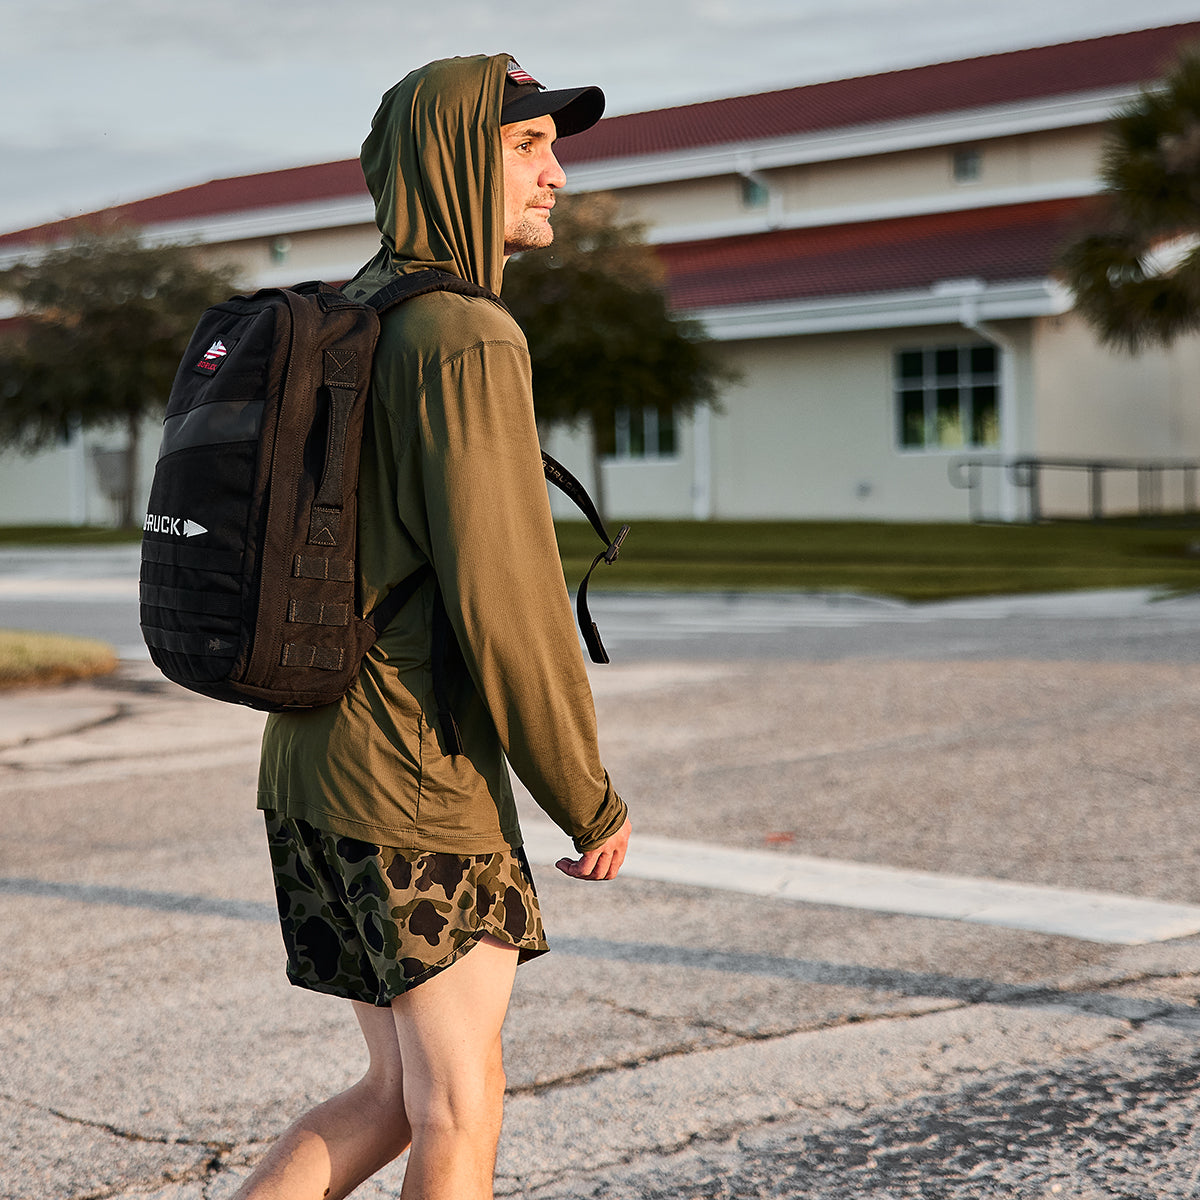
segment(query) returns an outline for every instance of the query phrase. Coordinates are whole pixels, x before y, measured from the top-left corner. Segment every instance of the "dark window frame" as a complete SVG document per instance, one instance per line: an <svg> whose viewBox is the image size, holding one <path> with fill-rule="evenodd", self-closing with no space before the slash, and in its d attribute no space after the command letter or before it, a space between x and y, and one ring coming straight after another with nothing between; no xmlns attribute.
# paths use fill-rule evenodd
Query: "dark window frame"
<svg viewBox="0 0 1200 1200"><path fill-rule="evenodd" d="M599 454L607 461L632 462L672 460L679 458L679 429L678 416L673 407L648 406L620 406L615 410L612 422L597 432Z"/></svg>
<svg viewBox="0 0 1200 1200"><path fill-rule="evenodd" d="M973 342L952 344L944 343L898 348L893 355L893 403L896 445L901 452L917 453L997 449L1000 443L1000 352L992 343Z"/></svg>

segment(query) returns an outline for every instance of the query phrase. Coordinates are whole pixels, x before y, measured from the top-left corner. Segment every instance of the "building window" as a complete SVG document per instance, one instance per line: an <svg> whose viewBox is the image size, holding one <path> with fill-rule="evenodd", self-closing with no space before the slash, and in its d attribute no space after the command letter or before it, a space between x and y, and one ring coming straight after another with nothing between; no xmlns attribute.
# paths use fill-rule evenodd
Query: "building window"
<svg viewBox="0 0 1200 1200"><path fill-rule="evenodd" d="M971 183L978 182L982 175L982 153L978 147L962 147L953 151L952 158L952 175L955 183Z"/></svg>
<svg viewBox="0 0 1200 1200"><path fill-rule="evenodd" d="M674 410L669 407L648 406L631 408L622 406L616 409L613 421L600 425L597 434L599 451L603 457L619 459L642 459L672 457L676 454L676 424Z"/></svg>
<svg viewBox="0 0 1200 1200"><path fill-rule="evenodd" d="M895 356L895 391L899 445L904 449L948 449L996 447L999 443L999 397L996 348L988 343L899 350Z"/></svg>
<svg viewBox="0 0 1200 1200"><path fill-rule="evenodd" d="M744 208L749 209L762 209L768 207L770 196L769 187L761 177L755 173L742 175L740 179L741 195L741 201Z"/></svg>

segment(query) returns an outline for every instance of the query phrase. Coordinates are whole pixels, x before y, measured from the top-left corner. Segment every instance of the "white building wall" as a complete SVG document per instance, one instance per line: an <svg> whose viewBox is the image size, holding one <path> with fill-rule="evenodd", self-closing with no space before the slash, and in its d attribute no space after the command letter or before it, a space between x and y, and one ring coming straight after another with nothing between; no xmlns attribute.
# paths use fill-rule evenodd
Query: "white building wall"
<svg viewBox="0 0 1200 1200"><path fill-rule="evenodd" d="M86 484L87 465L82 441L77 438L72 443L28 456L11 449L0 453L0 525L28 524L81 525L99 522L101 514L93 509L95 498L88 495Z"/></svg>
<svg viewBox="0 0 1200 1200"><path fill-rule="evenodd" d="M243 286L250 289L262 286L286 286L314 279L341 282L353 275L379 249L379 235L374 226L357 225L348 227L290 232L284 227L279 233L242 240L214 243L206 248L206 257L211 261L232 265L238 272Z"/></svg>
<svg viewBox="0 0 1200 1200"><path fill-rule="evenodd" d="M34 455L24 455L12 450L0 451L0 526L18 526L22 524L63 524L71 526L115 526L121 515L113 493L115 483L114 464L103 460L125 450L126 438L121 427L74 435L67 443ZM137 484L140 497L134 507L134 523L142 523L162 430L161 421L147 420L142 429L142 441L139 446Z"/></svg>
<svg viewBox="0 0 1200 1200"><path fill-rule="evenodd" d="M614 518L693 516L697 479L707 478L711 494L711 516L722 519L766 519L965 520L969 514L968 494L950 483L951 462L976 452L961 450L902 451L898 445L893 388L893 355L899 347L978 343L979 336L957 325L930 328L769 339L721 345L727 361L741 373L742 383L728 387L721 400L722 411L710 417L711 462L697 461L694 421L682 422L680 454L676 459L604 464L607 509ZM586 440L581 434L557 430L547 439L547 449L590 485L591 472ZM1029 404L1025 323L1009 323L1018 354L1016 412L1027 415ZM555 498L555 515L571 518L573 509Z"/></svg>
<svg viewBox="0 0 1200 1200"><path fill-rule="evenodd" d="M1036 453L1043 458L1144 461L1183 460L1200 461L1200 336L1183 337L1168 349L1152 348L1136 354L1101 346L1081 317L1070 314L1037 322L1035 331L1034 396ZM1140 503L1161 504L1168 512L1196 499L1196 481L1177 471L1164 472L1157 486L1162 489L1139 495L1139 477L1135 470L1105 470L1101 487L1101 511L1104 516L1136 512ZM1042 473L1042 510L1051 516L1086 516L1092 513L1091 475L1079 470L1054 469Z"/></svg>
<svg viewBox="0 0 1200 1200"><path fill-rule="evenodd" d="M103 456L126 448L124 431L100 429L74 436L65 444L29 456L13 450L0 451L0 526L53 524L112 526L118 522L119 508L107 483L110 478ZM141 498L136 505L135 522L141 524L158 449L161 427L159 421L146 421L142 431L138 467L138 488Z"/></svg>
<svg viewBox="0 0 1200 1200"><path fill-rule="evenodd" d="M694 516L695 424L691 419L680 422L677 435L680 450L674 456L632 460L605 460L602 465L605 520L615 522L637 518L688 519ZM543 439L543 448L571 471L598 501L589 441L583 428L571 429L560 426L549 431ZM557 519L583 519L573 503L552 486L550 490L552 511Z"/></svg>
<svg viewBox="0 0 1200 1200"><path fill-rule="evenodd" d="M1074 455L1200 458L1200 335L1182 338L1167 350L1153 348L1136 355L1099 345L1089 327L1077 316L1070 314L1037 322L1035 338L1035 404L1038 415L1036 435L1037 452L1044 455Z"/></svg>
<svg viewBox="0 0 1200 1200"><path fill-rule="evenodd" d="M950 484L950 462L970 452L962 450L903 451L898 444L893 387L893 354L899 347L972 343L979 337L957 326L916 330L869 332L756 342L732 348L734 360L756 386L728 396L725 414L713 422L715 513L726 518L961 520L968 515L966 494Z"/></svg>
<svg viewBox="0 0 1200 1200"><path fill-rule="evenodd" d="M1080 184L1096 177L1103 136L1102 129L1073 128L979 139L964 145L938 145L755 171L755 177L769 186L777 198L771 217L785 222L815 213L823 220L836 221L839 209L852 221L864 205L893 204L928 205L935 211L980 202L981 197L992 204L1021 198L1021 189L1051 190L1068 184L1077 195ZM679 229L764 214L764 210L747 207L738 175L727 174L701 180L689 179L624 188L619 193L626 214L653 227ZM964 181L954 177L955 152L969 147L979 153L979 177Z"/></svg>

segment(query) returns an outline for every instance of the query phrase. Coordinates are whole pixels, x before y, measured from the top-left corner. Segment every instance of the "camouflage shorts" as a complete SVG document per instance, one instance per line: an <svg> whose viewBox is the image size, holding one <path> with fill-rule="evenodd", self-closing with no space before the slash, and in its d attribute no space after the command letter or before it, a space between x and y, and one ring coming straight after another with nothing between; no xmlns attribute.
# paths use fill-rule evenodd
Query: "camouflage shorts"
<svg viewBox="0 0 1200 1200"><path fill-rule="evenodd" d="M485 933L517 947L523 962L547 951L533 880L523 850L468 856L388 848L319 830L305 822L266 812L266 824L289 979L296 986L382 1006L451 965Z"/></svg>

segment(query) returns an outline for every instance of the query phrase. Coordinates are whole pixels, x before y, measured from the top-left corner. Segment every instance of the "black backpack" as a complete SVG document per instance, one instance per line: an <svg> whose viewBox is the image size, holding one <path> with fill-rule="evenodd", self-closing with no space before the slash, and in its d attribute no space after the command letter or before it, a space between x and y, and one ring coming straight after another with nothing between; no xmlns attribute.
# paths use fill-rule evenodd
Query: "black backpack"
<svg viewBox="0 0 1200 1200"><path fill-rule="evenodd" d="M443 272L428 269L402 277L363 303L322 282L234 297L207 310L198 323L171 388L144 527L140 572L141 628L153 661L168 678L197 693L267 711L314 707L336 701L348 690L370 645L433 570L427 565L405 579L367 615L359 616L356 559L356 489L370 375L381 313L414 296L441 289L496 299L490 292ZM566 469L543 454L545 475L577 503L605 544L576 594L580 627L593 662L609 661L586 604L587 580L600 561L614 561L629 527L611 539L585 490ZM446 697L447 656L457 650L439 592L435 605L433 660L440 721L449 753L460 747Z"/></svg>

